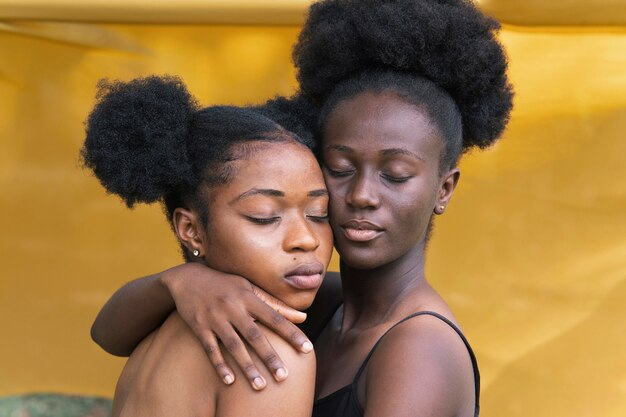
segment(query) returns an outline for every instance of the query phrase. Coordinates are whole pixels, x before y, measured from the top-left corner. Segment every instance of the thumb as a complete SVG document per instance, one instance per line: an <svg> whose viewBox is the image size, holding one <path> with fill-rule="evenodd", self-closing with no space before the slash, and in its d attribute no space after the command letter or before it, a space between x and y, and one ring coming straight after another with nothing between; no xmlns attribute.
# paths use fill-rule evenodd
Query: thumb
<svg viewBox="0 0 626 417"><path fill-rule="evenodd" d="M276 311L281 314L288 320L296 324L301 323L305 321L307 317L306 313L299 311L288 306L282 301L279 300L269 294L260 288L252 284L252 292L262 301L270 307Z"/></svg>

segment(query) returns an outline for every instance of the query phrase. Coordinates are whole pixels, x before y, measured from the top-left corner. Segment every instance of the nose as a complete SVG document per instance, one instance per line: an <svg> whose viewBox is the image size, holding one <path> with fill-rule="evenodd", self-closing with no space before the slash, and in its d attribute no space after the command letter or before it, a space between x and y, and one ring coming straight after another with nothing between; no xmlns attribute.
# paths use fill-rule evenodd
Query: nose
<svg viewBox="0 0 626 417"><path fill-rule="evenodd" d="M290 252L296 251L307 252L316 250L320 246L320 241L318 236L309 220L304 216L298 216L298 218L292 220L288 225L288 227L283 244L285 251Z"/></svg>
<svg viewBox="0 0 626 417"><path fill-rule="evenodd" d="M366 173L362 173L356 176L355 176L346 196L346 200L348 205L354 208L361 209L375 209L379 207L380 203L380 199L376 187L375 179L371 178L371 176Z"/></svg>

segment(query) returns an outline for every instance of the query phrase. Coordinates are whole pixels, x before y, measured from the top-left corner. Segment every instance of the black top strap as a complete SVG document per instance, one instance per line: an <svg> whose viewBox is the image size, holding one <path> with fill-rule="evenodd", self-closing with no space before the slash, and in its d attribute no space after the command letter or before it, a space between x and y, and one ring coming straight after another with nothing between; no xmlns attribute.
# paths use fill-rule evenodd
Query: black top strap
<svg viewBox="0 0 626 417"><path fill-rule="evenodd" d="M468 350L472 364L474 376L475 388L475 416L478 416L479 412L480 381L480 377L477 362L473 351L469 343L459 328L447 318L440 314L432 311L421 311L412 314L402 319L387 330L378 340L368 354L358 371L354 379L353 384L355 386L371 357L382 340L390 331L400 324L412 318L423 315L431 315L441 320L450 326L460 337Z"/></svg>

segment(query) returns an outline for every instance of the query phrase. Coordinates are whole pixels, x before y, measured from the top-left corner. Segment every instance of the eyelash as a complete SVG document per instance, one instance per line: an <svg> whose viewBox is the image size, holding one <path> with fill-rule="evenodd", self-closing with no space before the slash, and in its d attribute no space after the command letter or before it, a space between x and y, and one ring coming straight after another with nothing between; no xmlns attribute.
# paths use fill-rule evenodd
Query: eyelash
<svg viewBox="0 0 626 417"><path fill-rule="evenodd" d="M326 222L329 220L329 216L327 215L323 216L306 216L313 221L321 223Z"/></svg>
<svg viewBox="0 0 626 417"><path fill-rule="evenodd" d="M276 222L280 219L279 217L265 218L257 218L249 216L246 216L248 220L252 222L253 223L261 225L267 225L272 224Z"/></svg>
<svg viewBox="0 0 626 417"><path fill-rule="evenodd" d="M249 216L246 216L248 220L255 224L264 225L269 225L275 223L280 220L280 217L264 218L257 218ZM323 223L328 221L329 217L328 215L322 216L312 216L310 215L306 217L312 220L312 221L317 222Z"/></svg>
<svg viewBox="0 0 626 417"><path fill-rule="evenodd" d="M403 183L407 182L410 178L413 178L411 176L403 177L395 177L384 174L380 175L386 180L395 183Z"/></svg>
<svg viewBox="0 0 626 417"><path fill-rule="evenodd" d="M407 182L410 178L413 178L411 176L403 177L394 177L389 175L383 174L380 175L386 180L395 183L403 183ZM328 168L327 169L331 176L340 178L342 177L346 177L352 174L354 172L352 171L335 171Z"/></svg>
<svg viewBox="0 0 626 417"><path fill-rule="evenodd" d="M352 171L336 171L329 168L327 168L328 171L331 176L336 177L346 177L352 174L354 172Z"/></svg>

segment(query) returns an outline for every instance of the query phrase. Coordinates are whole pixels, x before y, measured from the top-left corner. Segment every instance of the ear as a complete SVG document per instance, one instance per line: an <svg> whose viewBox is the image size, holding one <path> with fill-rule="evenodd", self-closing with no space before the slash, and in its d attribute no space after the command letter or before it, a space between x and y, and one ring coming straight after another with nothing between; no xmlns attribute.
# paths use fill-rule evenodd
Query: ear
<svg viewBox="0 0 626 417"><path fill-rule="evenodd" d="M444 213L449 203L460 177L460 170L455 167L447 172L442 176L439 188L436 202L436 206L434 208L434 214L440 215Z"/></svg>
<svg viewBox="0 0 626 417"><path fill-rule="evenodd" d="M199 218L197 214L189 210L182 208L177 208L174 210L172 220L176 235L183 245L188 249L190 253L194 253L194 251L198 251L197 258L202 258L204 255L204 250L205 246L203 228Z"/></svg>

